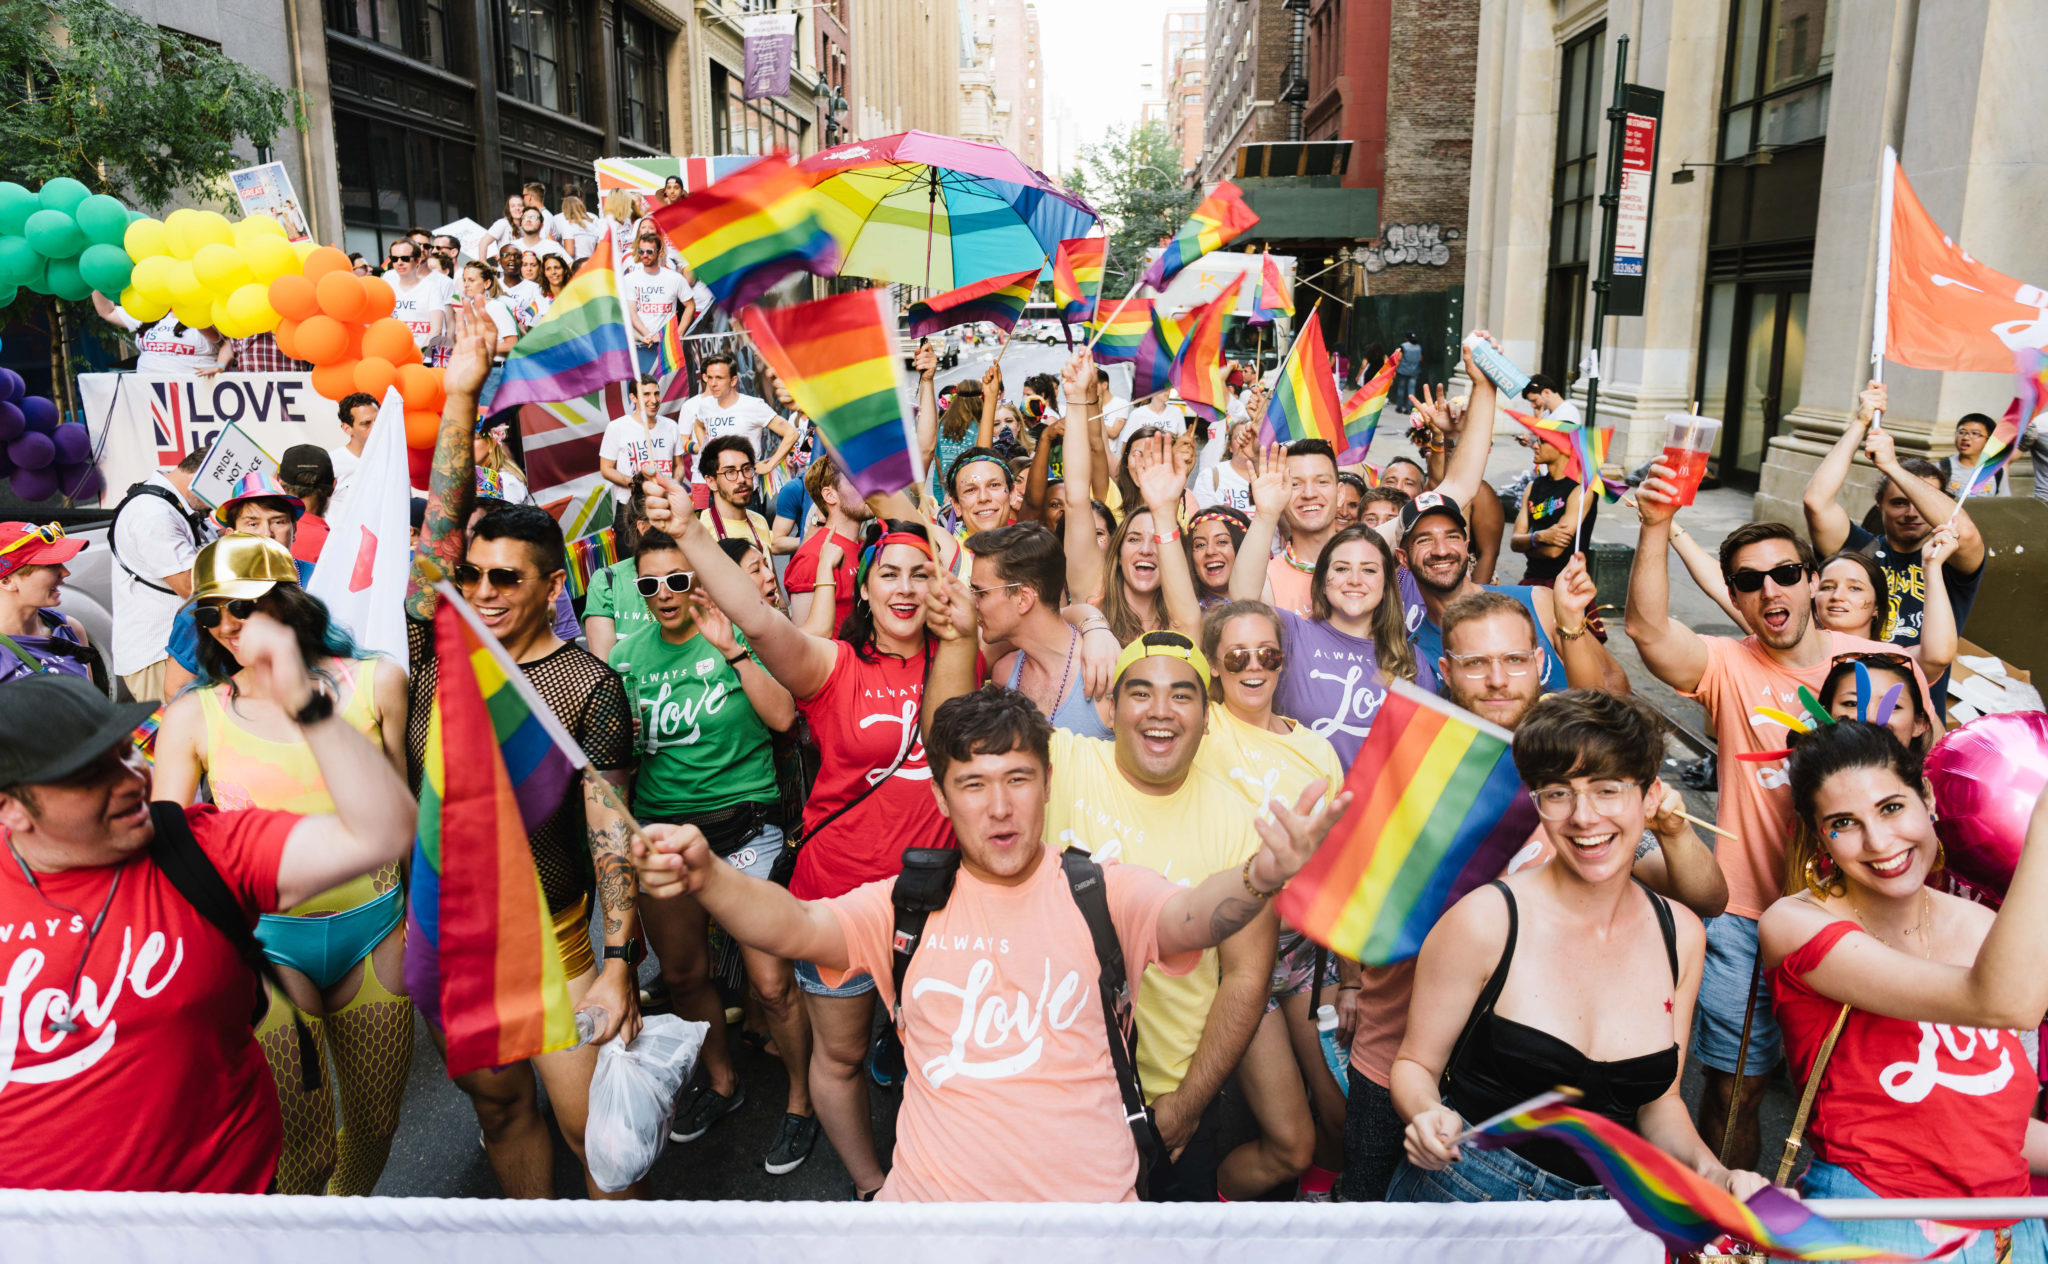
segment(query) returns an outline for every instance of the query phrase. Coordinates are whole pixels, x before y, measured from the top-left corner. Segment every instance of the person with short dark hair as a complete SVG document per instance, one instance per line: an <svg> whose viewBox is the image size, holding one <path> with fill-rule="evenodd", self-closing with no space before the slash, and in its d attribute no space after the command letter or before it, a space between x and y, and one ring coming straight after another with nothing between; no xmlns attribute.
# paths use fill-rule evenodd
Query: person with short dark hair
<svg viewBox="0 0 2048 1264"><path fill-rule="evenodd" d="M1583 412L1579 405L1569 398L1565 388L1546 373L1533 374L1523 392L1523 399L1536 409L1539 417L1578 424L1583 424Z"/></svg>
<svg viewBox="0 0 2048 1264"><path fill-rule="evenodd" d="M1381 470L1381 485L1402 492L1412 498L1427 488L1428 476L1422 461L1402 453L1391 458Z"/></svg>
<svg viewBox="0 0 2048 1264"><path fill-rule="evenodd" d="M1401 509L1411 498L1407 492L1384 484L1369 488L1360 496L1359 515L1360 522L1377 528L1398 520ZM1407 585L1404 584L1404 601L1407 600Z"/></svg>
<svg viewBox="0 0 2048 1264"><path fill-rule="evenodd" d="M1952 498L1960 498L1974 477L1978 462L1994 431L1996 423L1988 414L1974 412L1965 414L1956 421L1953 434L1956 453L1936 463L1943 478L1943 491ZM1975 497L2005 495L2007 487L2007 471L2001 467L1985 484L1970 493Z"/></svg>
<svg viewBox="0 0 2048 1264"><path fill-rule="evenodd" d="M853 612L861 527L875 515L855 486L841 474L833 456L821 450L804 472L803 484L812 502L824 512L823 528L810 533L793 553L782 577L789 596L791 618L808 632L830 638Z"/></svg>
<svg viewBox="0 0 2048 1264"><path fill-rule="evenodd" d="M1060 539L1037 523L1004 526L975 533L965 543L973 561L969 585L986 640L1015 647L992 665L990 676L1031 699L1057 728L1083 737L1106 738L1111 734L1098 703L1088 698L1081 672L1081 647L1085 633L1069 625L1060 614L1066 583L1066 560ZM1107 625L1096 624L1095 635L1110 636Z"/></svg>
<svg viewBox="0 0 2048 1264"><path fill-rule="evenodd" d="M287 448L279 462L279 484L305 504L305 511L298 523L291 546L294 558L307 563L316 563L329 533L327 518L336 484L331 457L325 449L313 444L300 444Z"/></svg>
<svg viewBox="0 0 2048 1264"><path fill-rule="evenodd" d="M738 367L732 354L718 353L705 357L699 368L701 393L683 402L678 422L690 433L693 445L701 453L711 440L736 435L745 441L754 464L763 472L775 470L797 442L797 429L761 397L743 394L737 389ZM768 448L763 433L772 433L779 440L772 450Z"/></svg>
<svg viewBox="0 0 2048 1264"><path fill-rule="evenodd" d="M1230 581L1238 551L1249 528L1250 520L1246 513L1226 504L1218 503L1199 510L1189 518L1184 535L1187 557L1199 603L1205 610L1230 600Z"/></svg>
<svg viewBox="0 0 2048 1264"><path fill-rule="evenodd" d="M1576 457L1562 437L1557 444L1535 435L1524 435L1517 440L1532 448L1536 474L1522 495L1509 548L1527 556L1522 583L1550 587L1580 546L1589 541L1598 516L1599 496L1593 486L1568 474L1576 467Z"/></svg>
<svg viewBox="0 0 2048 1264"><path fill-rule="evenodd" d="M1337 528L1340 532L1347 527L1358 526L1358 515L1365 502L1365 479L1349 470L1338 470L1337 475Z"/></svg>
<svg viewBox="0 0 2048 1264"><path fill-rule="evenodd" d="M777 540L766 517L750 507L753 502L758 471L753 447L742 435L728 434L711 439L698 454L698 472L711 489L710 503L701 516L716 539L744 538L768 556L796 551L794 540Z"/></svg>
<svg viewBox="0 0 2048 1264"><path fill-rule="evenodd" d="M608 422L600 445L598 474L611 485L615 507L623 506L632 494L638 477L653 470L673 472L685 458L680 427L673 418L660 415L661 387L658 378L646 377L635 380L628 405L629 413Z"/></svg>
<svg viewBox="0 0 2048 1264"><path fill-rule="evenodd" d="M983 445L961 449L946 472L945 485L952 504L960 517L959 530L965 535L994 530L1010 523L1014 517L1010 502L1014 481L1009 466L996 451Z"/></svg>

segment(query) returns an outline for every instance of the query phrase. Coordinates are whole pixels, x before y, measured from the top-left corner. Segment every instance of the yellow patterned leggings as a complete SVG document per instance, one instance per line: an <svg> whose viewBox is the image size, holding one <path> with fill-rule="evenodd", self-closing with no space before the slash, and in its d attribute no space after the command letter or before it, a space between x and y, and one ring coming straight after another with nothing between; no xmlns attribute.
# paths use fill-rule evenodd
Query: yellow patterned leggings
<svg viewBox="0 0 2048 1264"><path fill-rule="evenodd" d="M276 1085L283 1116L283 1145L276 1177L278 1193L295 1194L370 1195L385 1165L397 1127L415 1041L411 1000L393 992L379 976L375 951L361 962L362 981L354 997L335 1012L322 1016L306 1014L273 987L271 1007L256 1032ZM318 1084L310 1090L305 1085L302 1039L310 1040L313 1065L319 1068ZM392 935L403 938L403 926Z"/></svg>

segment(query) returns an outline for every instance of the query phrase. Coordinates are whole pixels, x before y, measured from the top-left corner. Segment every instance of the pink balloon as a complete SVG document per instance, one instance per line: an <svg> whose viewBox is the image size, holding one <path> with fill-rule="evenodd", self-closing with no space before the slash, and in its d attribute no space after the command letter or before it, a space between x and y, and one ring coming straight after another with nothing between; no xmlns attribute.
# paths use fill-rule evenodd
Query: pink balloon
<svg viewBox="0 0 2048 1264"><path fill-rule="evenodd" d="M2048 781L2048 715L2038 711L1985 715L1944 736L1927 755L1924 768L1934 791L1937 833L1946 848L1948 867L1964 880L2003 896L2014 872L2034 807Z"/></svg>

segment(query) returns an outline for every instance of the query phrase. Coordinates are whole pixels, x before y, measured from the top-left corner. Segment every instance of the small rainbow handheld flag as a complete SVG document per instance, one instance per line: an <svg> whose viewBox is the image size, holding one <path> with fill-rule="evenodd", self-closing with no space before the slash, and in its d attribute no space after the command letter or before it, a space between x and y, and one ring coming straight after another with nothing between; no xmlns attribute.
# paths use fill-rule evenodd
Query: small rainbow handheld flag
<svg viewBox="0 0 2048 1264"><path fill-rule="evenodd" d="M739 315L760 353L792 393L799 408L811 418L832 451L841 471L866 496L891 493L914 484L920 477L905 420L907 413L895 368L898 351L887 289L850 292L780 309L746 308Z"/></svg>
<svg viewBox="0 0 2048 1264"><path fill-rule="evenodd" d="M1362 462L1375 436L1378 422L1391 393L1392 383L1401 359L1401 352L1397 349L1389 355L1379 371L1345 401L1342 410L1344 440L1338 444L1340 465Z"/></svg>
<svg viewBox="0 0 2048 1264"><path fill-rule="evenodd" d="M1574 439L1577 463L1582 473L1582 484L1598 492L1607 503L1615 503L1626 489L1624 485L1609 479L1601 472L1606 460L1613 434L1613 427L1596 428L1582 424L1577 429Z"/></svg>
<svg viewBox="0 0 2048 1264"><path fill-rule="evenodd" d="M1767 1186L1741 1202L1638 1134L1600 1115L1555 1100L1550 1093L1476 1126L1469 1140L1480 1149L1499 1148L1533 1136L1563 1142L1587 1162L1614 1199L1637 1225L1660 1239L1673 1254L1690 1254L1725 1235L1769 1255L1798 1260L1917 1261L1941 1258L1961 1248L1963 1237L1920 1257L1904 1255L1850 1242L1835 1225L1777 1188Z"/></svg>
<svg viewBox="0 0 2048 1264"><path fill-rule="evenodd" d="M1223 343L1236 306L1243 279L1242 274L1232 279L1215 298L1191 312L1183 322L1189 333L1177 351L1173 376L1180 398L1191 406L1209 410L1212 420L1226 408L1229 398L1225 381Z"/></svg>
<svg viewBox="0 0 2048 1264"><path fill-rule="evenodd" d="M1250 324L1272 324L1280 314L1293 314L1295 306L1278 264L1268 252L1262 252L1261 277L1254 290Z"/></svg>
<svg viewBox="0 0 2048 1264"><path fill-rule="evenodd" d="M1096 311L1103 278L1107 240L1104 236L1063 239L1056 248L1053 272L1053 295L1063 323L1074 326L1087 324Z"/></svg>
<svg viewBox="0 0 2048 1264"><path fill-rule="evenodd" d="M662 378L683 368L684 358L681 336L681 323L679 319L672 318L665 322L660 336L656 342L656 376Z"/></svg>
<svg viewBox="0 0 2048 1264"><path fill-rule="evenodd" d="M1436 922L1457 900L1498 875L1539 822L1534 805L1514 770L1509 732L1398 679L1390 690L1346 779L1354 804L1317 853L1275 901L1280 917L1317 943L1367 965L1382 966L1413 958Z"/></svg>
<svg viewBox="0 0 2048 1264"><path fill-rule="evenodd" d="M617 280L609 231L593 253L575 273L547 311L515 344L506 358L496 392L484 405L490 413L527 404L560 403L598 392L610 383L631 380L638 373Z"/></svg>
<svg viewBox="0 0 2048 1264"><path fill-rule="evenodd" d="M1093 357L1099 364L1135 362L1141 347L1153 331L1153 301L1149 298L1132 298L1123 304L1121 310L1114 313L1113 319L1099 310L1089 323L1090 331L1100 331L1093 350ZM1133 399L1143 394L1134 387Z"/></svg>
<svg viewBox="0 0 2048 1264"><path fill-rule="evenodd" d="M700 191L653 211L650 217L692 267L717 301L730 312L746 305L795 272L832 275L841 257L840 245L819 219L809 177L791 165L787 155L779 152L751 164Z"/></svg>
<svg viewBox="0 0 2048 1264"><path fill-rule="evenodd" d="M568 541L565 547L568 564L566 579L571 599L580 600L586 595L593 574L618 562L616 530L608 526L592 534Z"/></svg>
<svg viewBox="0 0 2048 1264"><path fill-rule="evenodd" d="M1029 301L1041 269L988 278L914 303L908 311L912 336L923 337L943 329L975 321L989 321L1007 333L1013 328Z"/></svg>
<svg viewBox="0 0 2048 1264"><path fill-rule="evenodd" d="M1187 339L1187 333L1179 323L1148 302L1147 307L1147 327L1130 360L1133 371L1131 397L1134 402L1172 389L1178 356Z"/></svg>
<svg viewBox="0 0 2048 1264"><path fill-rule="evenodd" d="M434 622L438 675L430 713L411 877L409 918L428 951L408 954L408 983L425 974L429 986L411 994L447 1037L446 1063L450 1078L570 1047L577 1037L564 966L528 839L558 808L587 758L513 661L452 586L437 582L439 601Z"/></svg>
<svg viewBox="0 0 2048 1264"><path fill-rule="evenodd" d="M1203 200L1144 274L1142 282L1160 292L1178 272L1204 255L1218 249L1234 240L1259 222L1259 218L1244 201L1240 188L1230 181L1223 181Z"/></svg>
<svg viewBox="0 0 2048 1264"><path fill-rule="evenodd" d="M1290 443L1307 439L1323 439L1339 450L1345 446L1335 382L1320 322L1313 308L1294 342L1268 402L1262 426L1261 444Z"/></svg>

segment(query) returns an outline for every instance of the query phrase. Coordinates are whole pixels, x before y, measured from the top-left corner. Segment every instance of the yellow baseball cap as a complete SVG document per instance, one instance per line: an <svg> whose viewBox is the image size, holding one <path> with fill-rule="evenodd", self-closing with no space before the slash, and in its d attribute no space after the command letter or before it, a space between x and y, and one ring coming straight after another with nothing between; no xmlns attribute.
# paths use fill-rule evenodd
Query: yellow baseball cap
<svg viewBox="0 0 2048 1264"><path fill-rule="evenodd" d="M1206 692L1211 680L1211 666L1195 643L1181 633L1169 631L1146 632L1122 649L1115 666L1115 677L1118 681L1130 667L1143 658L1157 656L1180 659L1193 666Z"/></svg>

